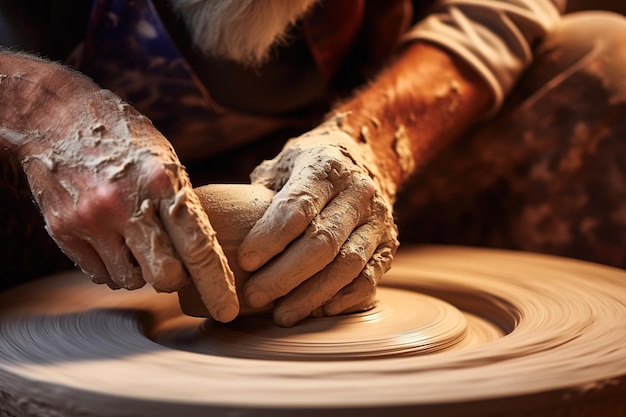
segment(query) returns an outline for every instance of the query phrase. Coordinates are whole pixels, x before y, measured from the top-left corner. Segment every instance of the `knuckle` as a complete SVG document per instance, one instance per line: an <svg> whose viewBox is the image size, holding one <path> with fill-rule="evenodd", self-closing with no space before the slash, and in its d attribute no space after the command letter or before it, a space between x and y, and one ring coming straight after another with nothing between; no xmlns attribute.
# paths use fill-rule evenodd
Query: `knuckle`
<svg viewBox="0 0 626 417"><path fill-rule="evenodd" d="M210 268L215 261L214 253L210 249L204 241L196 239L191 239L183 249L181 255L187 268L192 275L197 275L199 272Z"/></svg>
<svg viewBox="0 0 626 417"><path fill-rule="evenodd" d="M317 255L316 256L321 259L330 260L338 253L343 242L340 241L337 231L332 227L320 227L317 222L313 222L307 230L306 234L314 251Z"/></svg>
<svg viewBox="0 0 626 417"><path fill-rule="evenodd" d="M397 237L398 237L398 232L397 227L394 223L393 233L390 240L388 241L388 245L392 253L392 257L397 251L399 247L400 243Z"/></svg>
<svg viewBox="0 0 626 417"><path fill-rule="evenodd" d="M101 222L105 219L113 219L124 216L128 216L129 212L128 203L125 203L125 198L122 191L114 184L104 184L96 187L93 193L87 198L81 199L75 207L70 216L75 219L76 223L84 227L89 227L97 224Z"/></svg>
<svg viewBox="0 0 626 417"><path fill-rule="evenodd" d="M355 174L353 182L354 186L362 193L362 195L370 199L374 198L377 193L377 187L374 181L370 176L365 173L359 173Z"/></svg>
<svg viewBox="0 0 626 417"><path fill-rule="evenodd" d="M361 274L365 282L369 283L369 287L375 287L377 286L385 271L381 264L375 263L368 263L363 270Z"/></svg>
<svg viewBox="0 0 626 417"><path fill-rule="evenodd" d="M389 240L394 240L398 237L398 232L391 206L381 196L373 197L370 209L370 219L376 222L379 226L385 230L384 236Z"/></svg>
<svg viewBox="0 0 626 417"><path fill-rule="evenodd" d="M146 175L145 173L145 186L150 190L158 195L166 194L172 192L173 188L178 189L182 188L182 181L179 168L177 164L168 164L157 161L148 164Z"/></svg>
<svg viewBox="0 0 626 417"><path fill-rule="evenodd" d="M390 253L390 257L394 256L400 244L398 237L398 228L393 219L389 220L386 224L385 232L383 242L380 246L391 252Z"/></svg>
<svg viewBox="0 0 626 417"><path fill-rule="evenodd" d="M371 201L371 210L373 215L380 218L387 220L392 219L393 221L392 210L391 206L378 192L374 192Z"/></svg>
<svg viewBox="0 0 626 417"><path fill-rule="evenodd" d="M398 246L393 241L393 245L391 241L385 244L384 246L380 247L374 255L372 259L378 264L390 264L392 260Z"/></svg>
<svg viewBox="0 0 626 417"><path fill-rule="evenodd" d="M390 269L392 260L398 246L386 244L386 245L379 247L370 260L368 261L361 274L371 285L376 286L385 273Z"/></svg>
<svg viewBox="0 0 626 417"><path fill-rule="evenodd" d="M350 165L348 165L345 159L341 159L336 157L332 157L325 161L324 170L324 175L332 184L336 185L344 185L347 179L350 179L349 183L355 179L355 174L354 170L350 169Z"/></svg>
<svg viewBox="0 0 626 417"><path fill-rule="evenodd" d="M310 238L313 245L312 249L316 255L317 259L322 263L327 264L332 261L336 254L338 249L335 249L338 245L335 238L331 235L327 233L319 233L314 236Z"/></svg>
<svg viewBox="0 0 626 417"><path fill-rule="evenodd" d="M288 203L293 203L295 210L292 211L292 215L295 217L299 217L303 220L309 220L313 218L317 215L319 211L318 207L321 205L320 196L314 194L309 192L305 192L298 196L290 199ZM288 213L290 211L284 211Z"/></svg>
<svg viewBox="0 0 626 417"><path fill-rule="evenodd" d="M280 227L286 235L292 236L301 234L318 213L318 208L321 203L320 197L307 192L294 195L279 196L274 202L275 206L271 220L271 225Z"/></svg>
<svg viewBox="0 0 626 417"><path fill-rule="evenodd" d="M366 251L363 246L349 245L344 245L337 256L337 260L342 263L346 265L357 267L360 271L367 262Z"/></svg>

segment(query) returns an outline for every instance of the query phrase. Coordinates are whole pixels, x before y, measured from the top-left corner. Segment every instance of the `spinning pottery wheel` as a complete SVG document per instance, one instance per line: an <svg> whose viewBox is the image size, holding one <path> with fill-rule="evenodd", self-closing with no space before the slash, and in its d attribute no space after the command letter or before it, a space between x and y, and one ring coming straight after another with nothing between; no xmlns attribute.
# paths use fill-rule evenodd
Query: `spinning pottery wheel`
<svg viewBox="0 0 626 417"><path fill-rule="evenodd" d="M390 415L430 416L451 415L626 415L626 272L590 263L524 253L453 247L402 247L390 271L381 282L379 305L370 311L338 317L308 319L291 329L274 327L269 316L263 313L239 317L229 325L182 314L176 295L155 294L149 287L128 293L94 285L77 272L49 277L0 294L0 415L15 416L193 416ZM183 309L196 308L183 298Z"/></svg>

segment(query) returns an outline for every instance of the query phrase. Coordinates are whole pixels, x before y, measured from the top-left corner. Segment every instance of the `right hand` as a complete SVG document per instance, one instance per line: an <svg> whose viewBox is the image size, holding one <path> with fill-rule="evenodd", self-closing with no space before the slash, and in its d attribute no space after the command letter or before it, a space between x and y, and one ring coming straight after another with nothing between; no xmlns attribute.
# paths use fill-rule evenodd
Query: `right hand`
<svg viewBox="0 0 626 417"><path fill-rule="evenodd" d="M34 196L46 221L47 230L62 250L96 283L104 283L113 288L136 289L148 282L159 292L173 292L188 284L190 276L213 318L225 322L235 318L239 310L233 276L207 216L191 186L188 176L170 144L152 125L149 120L107 91L98 91L76 100L85 102L74 107L84 110L81 115L66 109L62 119L48 121L56 124L55 137L37 138L23 147L20 156Z"/></svg>
<svg viewBox="0 0 626 417"><path fill-rule="evenodd" d="M301 136L290 140L276 158L264 162L250 174L253 181L277 192L267 210L246 237L239 248L239 260L243 270L256 271L246 284L244 290L247 301L253 308L261 308L275 301L274 320L278 325L289 327L310 315L335 315L371 308L376 302L376 287L382 277L389 269L398 246L397 229L393 219L392 198L383 187L384 182L375 162L375 157L370 147L356 142L351 136L340 128L335 118Z"/></svg>

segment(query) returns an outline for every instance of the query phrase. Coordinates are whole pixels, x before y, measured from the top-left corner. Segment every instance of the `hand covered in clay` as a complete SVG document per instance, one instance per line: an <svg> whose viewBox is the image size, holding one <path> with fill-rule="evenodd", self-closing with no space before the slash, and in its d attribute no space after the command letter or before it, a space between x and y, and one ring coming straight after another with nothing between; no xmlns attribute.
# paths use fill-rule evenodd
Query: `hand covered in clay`
<svg viewBox="0 0 626 417"><path fill-rule="evenodd" d="M22 153L22 162L33 193L46 221L48 231L63 251L96 283L105 283L114 288L137 289L147 282L160 292L171 292L181 288L192 279L211 315L219 321L231 321L238 313L239 308L234 286L234 279L208 218L201 206L184 169L170 144L152 125L149 120L107 91L96 91L83 98L83 114L75 114L68 105L69 117L63 118L64 126L51 137L30 141Z"/></svg>
<svg viewBox="0 0 626 417"><path fill-rule="evenodd" d="M375 305L375 290L378 282L389 267L398 245L397 230L393 220L391 199L383 194L371 151L367 145L358 143L331 122L289 142L277 157L258 166L251 175L253 183L261 184L277 192L269 208L249 233L240 247L239 260L243 269L255 272L244 288L244 296L251 307L259 308L278 300L274 310L274 321L281 326L290 326L310 315L333 315L366 309Z"/></svg>

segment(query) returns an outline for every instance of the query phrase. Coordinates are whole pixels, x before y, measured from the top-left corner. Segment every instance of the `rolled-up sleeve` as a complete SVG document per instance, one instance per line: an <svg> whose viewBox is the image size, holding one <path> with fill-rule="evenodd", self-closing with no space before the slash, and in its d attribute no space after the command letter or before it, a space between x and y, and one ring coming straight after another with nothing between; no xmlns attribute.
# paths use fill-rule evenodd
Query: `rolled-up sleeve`
<svg viewBox="0 0 626 417"><path fill-rule="evenodd" d="M556 0L440 0L434 6L430 13L403 36L402 41L407 42L418 40L429 41L449 50L462 58L482 76L489 86L493 95L491 114L499 109L503 101L521 74L531 64L533 57L533 49L541 40L559 21L564 1Z"/></svg>

